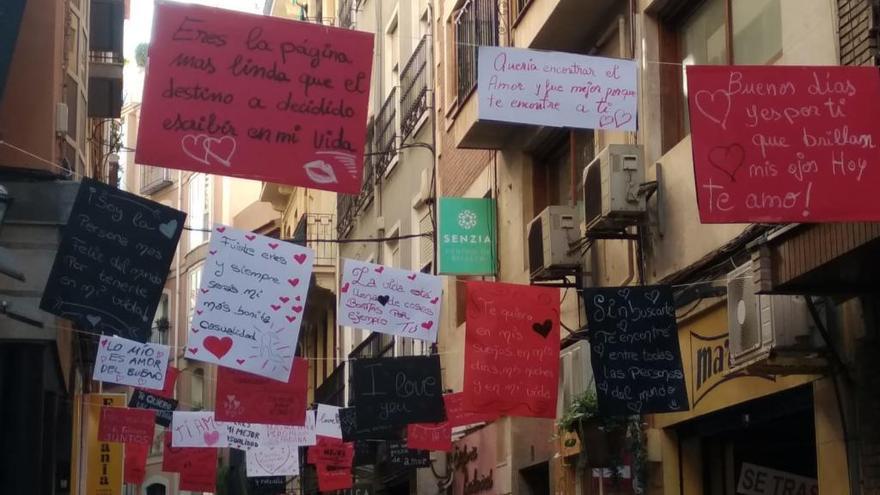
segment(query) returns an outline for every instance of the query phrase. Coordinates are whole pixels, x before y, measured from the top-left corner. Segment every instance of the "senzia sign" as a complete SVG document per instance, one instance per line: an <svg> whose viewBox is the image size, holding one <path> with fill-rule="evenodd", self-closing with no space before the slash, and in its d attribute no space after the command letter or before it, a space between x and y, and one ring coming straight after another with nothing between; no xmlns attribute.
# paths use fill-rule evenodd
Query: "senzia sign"
<svg viewBox="0 0 880 495"><path fill-rule="evenodd" d="M495 273L496 258L495 201L489 198L459 198L445 197L439 199L438 266L438 274L486 275Z"/></svg>

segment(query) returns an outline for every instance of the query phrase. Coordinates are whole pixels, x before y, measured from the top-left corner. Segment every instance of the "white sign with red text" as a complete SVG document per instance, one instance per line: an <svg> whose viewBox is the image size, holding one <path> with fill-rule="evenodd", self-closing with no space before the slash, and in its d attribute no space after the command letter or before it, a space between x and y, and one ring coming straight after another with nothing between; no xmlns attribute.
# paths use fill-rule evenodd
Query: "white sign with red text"
<svg viewBox="0 0 880 495"><path fill-rule="evenodd" d="M395 335L436 342L439 323L442 282L438 276L353 260L345 259L343 269L337 312L340 324Z"/></svg>
<svg viewBox="0 0 880 495"><path fill-rule="evenodd" d="M479 50L478 69L478 120L573 128L633 131L637 129L637 67L635 61L547 51L540 51L516 48L480 46Z"/></svg>

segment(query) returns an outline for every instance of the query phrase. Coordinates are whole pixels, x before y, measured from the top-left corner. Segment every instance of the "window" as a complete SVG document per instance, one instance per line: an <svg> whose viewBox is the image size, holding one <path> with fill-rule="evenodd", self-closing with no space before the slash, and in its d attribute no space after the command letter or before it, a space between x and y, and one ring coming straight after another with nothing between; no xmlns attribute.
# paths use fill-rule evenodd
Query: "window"
<svg viewBox="0 0 880 495"><path fill-rule="evenodd" d="M460 106L474 89L477 81L477 54L479 46L497 46L499 37L498 7L497 0L466 0L460 9L453 14L455 50L453 64L455 72L458 102Z"/></svg>
<svg viewBox="0 0 880 495"><path fill-rule="evenodd" d="M661 84L668 87L661 91L661 110L664 117L664 152L676 144L690 132L687 108L687 86L685 65L721 65L731 63L745 65L773 64L783 53L780 0L752 0L744 1L722 0L706 0L686 16L671 20L673 33L661 34L661 51L663 60L682 63L680 70L670 65L678 74L673 75L665 68L661 68ZM672 101L677 101L676 108L672 108Z"/></svg>
<svg viewBox="0 0 880 495"><path fill-rule="evenodd" d="M401 267L400 252L400 240L396 238L400 235L399 228L395 228L389 236L389 239L385 241L384 264L395 267Z"/></svg>
<svg viewBox="0 0 880 495"><path fill-rule="evenodd" d="M582 201L582 178L584 169L594 159L594 135L592 131L577 131L573 132L558 132L546 140L544 145L533 154L533 216L537 216L546 207L552 205L579 205ZM571 152L574 145L574 153Z"/></svg>
<svg viewBox="0 0 880 495"><path fill-rule="evenodd" d="M202 277L201 273L204 266L202 263L191 268L189 272L189 293L188 316L188 320L191 325L192 321L192 318L196 303L198 291L199 291Z"/></svg>
<svg viewBox="0 0 880 495"><path fill-rule="evenodd" d="M206 174L198 173L191 176L189 184L189 224L192 230L189 231L189 249L191 250L208 241L209 237L210 221L210 179Z"/></svg>
<svg viewBox="0 0 880 495"><path fill-rule="evenodd" d="M204 409L204 385L205 381L204 370L201 368L197 368L192 372L191 379L191 409L195 411Z"/></svg>
<svg viewBox="0 0 880 495"><path fill-rule="evenodd" d="M386 30L385 37L385 71L387 79L387 87L391 88L398 85L399 69L400 60L399 47L400 45L399 40L398 15L396 11Z"/></svg>
<svg viewBox="0 0 880 495"><path fill-rule="evenodd" d="M162 293L153 321L151 332L151 342L166 345L168 344L168 335L170 331L170 320L169 299L168 294Z"/></svg>

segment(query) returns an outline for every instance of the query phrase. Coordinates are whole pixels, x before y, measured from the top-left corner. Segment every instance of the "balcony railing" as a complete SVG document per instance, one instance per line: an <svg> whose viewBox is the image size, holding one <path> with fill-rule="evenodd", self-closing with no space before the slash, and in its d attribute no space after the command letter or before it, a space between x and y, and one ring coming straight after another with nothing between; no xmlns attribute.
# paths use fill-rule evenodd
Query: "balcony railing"
<svg viewBox="0 0 880 495"><path fill-rule="evenodd" d="M380 180L395 154L397 131L396 116L397 118L397 89L393 88L376 117L375 123L374 148L373 153L376 153L376 175Z"/></svg>
<svg viewBox="0 0 880 495"><path fill-rule="evenodd" d="M375 121L371 120L367 128L362 184L360 192L357 196L341 193L337 195L337 233L339 237L345 237L360 209L369 203L373 197L376 181L375 166L378 157L374 153L374 135Z"/></svg>
<svg viewBox="0 0 880 495"><path fill-rule="evenodd" d="M479 46L494 46L498 44L499 34L498 9L497 0L467 0L455 18L455 43L457 71L457 90L458 100L460 104L469 96L476 86L477 80L477 55Z"/></svg>
<svg viewBox="0 0 880 495"><path fill-rule="evenodd" d="M354 27L354 20L353 16L354 8L354 0L341 0L339 5L338 14L339 27L350 29Z"/></svg>
<svg viewBox="0 0 880 495"><path fill-rule="evenodd" d="M308 247L314 251L316 255L315 260L315 265L334 265L336 257L336 244L332 242L325 242L334 239L333 226L333 214L323 213L305 213L300 218L294 231L292 241L297 244Z"/></svg>
<svg viewBox="0 0 880 495"><path fill-rule="evenodd" d="M315 392L315 402L322 404L333 405L340 407L345 406L345 364L341 362L318 387Z"/></svg>
<svg viewBox="0 0 880 495"><path fill-rule="evenodd" d="M401 137L406 138L415 128L428 106L428 81L427 36L423 36L403 70L400 77L401 85L401 97L400 101L401 117Z"/></svg>
<svg viewBox="0 0 880 495"><path fill-rule="evenodd" d="M171 185L173 182L171 178L171 171L167 168L147 166L141 166L141 176L140 194L145 195L153 194Z"/></svg>

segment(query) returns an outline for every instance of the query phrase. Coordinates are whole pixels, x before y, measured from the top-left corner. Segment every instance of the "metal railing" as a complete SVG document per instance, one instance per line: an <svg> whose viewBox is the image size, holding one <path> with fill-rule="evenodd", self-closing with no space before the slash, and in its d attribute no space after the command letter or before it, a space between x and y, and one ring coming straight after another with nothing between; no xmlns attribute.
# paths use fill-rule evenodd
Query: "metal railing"
<svg viewBox="0 0 880 495"><path fill-rule="evenodd" d="M171 178L171 171L167 168L148 166L141 166L141 175L140 194L147 195L152 194L166 187L170 186L173 182Z"/></svg>
<svg viewBox="0 0 880 495"><path fill-rule="evenodd" d="M404 139L413 131L419 120L428 107L428 77L427 36L423 36L400 75L401 93L400 103L401 119L401 135Z"/></svg>
<svg viewBox="0 0 880 495"><path fill-rule="evenodd" d="M323 404L334 405L340 407L345 407L345 393L345 363L343 362L336 366L329 376L325 378L321 384L317 388L315 392L315 402Z"/></svg>
<svg viewBox="0 0 880 495"><path fill-rule="evenodd" d="M336 244L332 242L323 242L331 240L335 237L333 230L333 214L325 213L305 213L300 218L294 231L292 241L297 244L308 247L314 251L316 256L315 261L315 265L334 265L336 258Z"/></svg>
<svg viewBox="0 0 880 495"><path fill-rule="evenodd" d="M354 19L353 15L354 9L354 0L341 0L339 6L337 16L338 14L339 27L350 29L354 27Z"/></svg>
<svg viewBox="0 0 880 495"><path fill-rule="evenodd" d="M457 71L457 92L459 104L463 103L477 85L477 55L479 46L497 46L499 37L498 0L468 0L459 11L455 18L455 47Z"/></svg>
<svg viewBox="0 0 880 495"><path fill-rule="evenodd" d="M376 153L376 173L377 179L381 179L387 167L393 159L395 154L397 131L396 116L397 118L397 89L393 88L385 101L376 117L374 132L374 148L373 153Z"/></svg>
<svg viewBox="0 0 880 495"><path fill-rule="evenodd" d="M512 13L511 20L517 20L524 11L529 5L533 0L510 0L511 2Z"/></svg>
<svg viewBox="0 0 880 495"><path fill-rule="evenodd" d="M345 237L360 209L371 201L374 193L374 187L376 182L375 167L378 158L374 154L374 120L371 120L367 128L362 182L359 194L353 195L341 193L337 194L337 236Z"/></svg>
<svg viewBox="0 0 880 495"><path fill-rule="evenodd" d="M121 65L124 64L124 56L120 53L109 51L89 51L89 62L108 64L117 64Z"/></svg>

